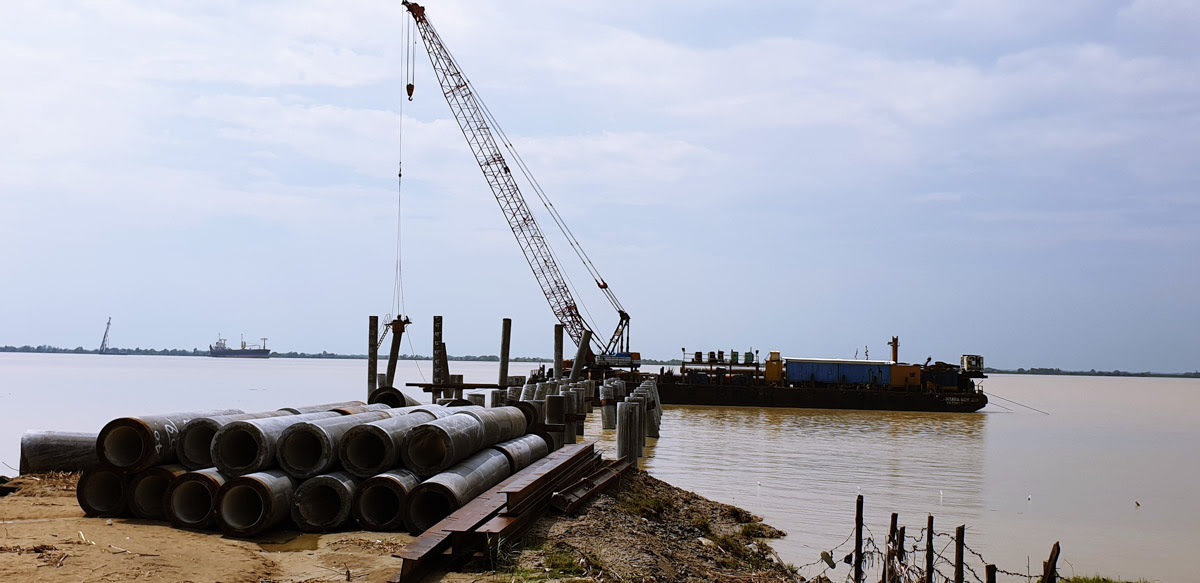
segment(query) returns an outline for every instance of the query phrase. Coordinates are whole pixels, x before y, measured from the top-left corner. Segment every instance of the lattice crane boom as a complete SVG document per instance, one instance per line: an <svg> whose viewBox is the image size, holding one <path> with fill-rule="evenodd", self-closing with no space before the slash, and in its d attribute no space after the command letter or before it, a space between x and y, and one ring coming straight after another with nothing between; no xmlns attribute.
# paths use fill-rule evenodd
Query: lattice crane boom
<svg viewBox="0 0 1200 583"><path fill-rule="evenodd" d="M493 131L488 122L489 114L478 99L468 81L426 17L424 6L404 0L404 5L413 17L446 100L534 275L554 314L577 345L582 342L585 330L590 329L580 312L552 251L528 206L500 149ZM629 317L558 216L556 221L598 285L617 311L620 319L617 328L606 345L601 345L602 340L593 332L593 341L602 354L628 350Z"/></svg>

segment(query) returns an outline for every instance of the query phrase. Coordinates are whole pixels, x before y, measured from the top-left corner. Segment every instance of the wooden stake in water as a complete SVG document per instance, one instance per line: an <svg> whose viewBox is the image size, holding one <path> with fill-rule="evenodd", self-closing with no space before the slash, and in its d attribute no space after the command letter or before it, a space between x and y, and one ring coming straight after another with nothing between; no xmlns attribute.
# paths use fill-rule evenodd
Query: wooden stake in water
<svg viewBox="0 0 1200 583"><path fill-rule="evenodd" d="M857 498L856 505L856 517L854 563L854 579L855 583L862 583L863 579L862 566L862 550L863 510L863 497L860 493Z"/></svg>

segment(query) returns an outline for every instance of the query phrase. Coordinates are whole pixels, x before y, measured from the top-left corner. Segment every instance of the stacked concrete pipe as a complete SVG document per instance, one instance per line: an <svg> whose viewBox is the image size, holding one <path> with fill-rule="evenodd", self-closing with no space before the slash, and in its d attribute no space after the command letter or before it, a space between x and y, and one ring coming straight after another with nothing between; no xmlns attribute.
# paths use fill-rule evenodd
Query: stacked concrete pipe
<svg viewBox="0 0 1200 583"><path fill-rule="evenodd" d="M299 483L280 469L252 473L230 479L218 489L216 508L216 521L222 531L231 536L244 537L254 536L282 523L289 518L295 489Z"/></svg>
<svg viewBox="0 0 1200 583"><path fill-rule="evenodd" d="M300 530L308 532L327 532L338 529L350 520L352 512L352 503L358 488L359 479L346 472L334 472L313 477L302 482L295 492L291 513L293 522Z"/></svg>
<svg viewBox="0 0 1200 583"><path fill-rule="evenodd" d="M418 535L446 517L484 491L510 476L510 464L507 457L498 450L489 448L479 451L473 455L424 481L408 494L408 508L405 522L411 534Z"/></svg>
<svg viewBox="0 0 1200 583"><path fill-rule="evenodd" d="M341 417L340 412L324 411L287 416L236 421L226 424L215 434L210 451L213 463L220 471L228 476L239 476L267 469L276 463L276 451L278 439L287 428L297 423L322 419Z"/></svg>
<svg viewBox="0 0 1200 583"><path fill-rule="evenodd" d="M81 475L76 487L77 501L87 516L106 517L117 517L126 513L128 501L129 479L125 473L113 468L101 465L84 471Z"/></svg>
<svg viewBox="0 0 1200 583"><path fill-rule="evenodd" d="M376 531L396 531L409 529L405 523L408 506L408 495L422 482L420 477L406 469L396 469L373 476L361 483L353 502L353 511L355 519L361 528Z"/></svg>
<svg viewBox="0 0 1200 583"><path fill-rule="evenodd" d="M359 413L337 417L311 420L293 424L285 428L279 435L276 451L276 460L279 467L295 478L304 479L326 473L334 469L338 464L338 441L350 429L364 423L387 419L392 417L391 409Z"/></svg>
<svg viewBox="0 0 1200 583"><path fill-rule="evenodd" d="M134 516L145 519L159 520L165 518L164 505L164 495L173 481L188 471L184 466L176 464L153 467L133 475L129 488L129 509Z"/></svg>
<svg viewBox="0 0 1200 583"><path fill-rule="evenodd" d="M279 410L274 411L203 417L190 420L181 428L180 433L176 446L176 455L180 464L191 470L195 470L212 467L211 447L213 438L222 427L231 422L252 419L288 416L296 415L290 411Z"/></svg>
<svg viewBox="0 0 1200 583"><path fill-rule="evenodd" d="M195 418L244 413L236 409L216 410L118 418L111 421L99 432L96 442L97 455L101 461L120 471L128 473L138 472L157 465L169 464L175 461L176 439L181 428L190 420Z"/></svg>
<svg viewBox="0 0 1200 583"><path fill-rule="evenodd" d="M338 454L343 466L347 471L360 478L368 478L392 468L399 467L401 463L401 449L408 434L416 426L451 414L448 409L433 406L422 408L413 408L406 414L370 422L347 429L339 443Z"/></svg>
<svg viewBox="0 0 1200 583"><path fill-rule="evenodd" d="M228 480L215 468L207 468L186 473L176 478L169 486L164 495L165 516L175 527L190 529L205 529L214 524L217 495L219 488Z"/></svg>

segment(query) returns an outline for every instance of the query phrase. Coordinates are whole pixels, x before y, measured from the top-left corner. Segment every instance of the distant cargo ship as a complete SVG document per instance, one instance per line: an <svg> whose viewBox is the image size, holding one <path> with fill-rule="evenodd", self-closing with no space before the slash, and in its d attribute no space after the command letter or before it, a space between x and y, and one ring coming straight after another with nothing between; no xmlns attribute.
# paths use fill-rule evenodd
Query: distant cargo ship
<svg viewBox="0 0 1200 583"><path fill-rule="evenodd" d="M915 411L975 412L987 405L988 397L974 384L974 379L984 378L982 355L962 355L960 365L943 363L907 364L898 361L898 337L892 337L893 360L871 360L792 358L782 357L778 351L771 351L767 360L761 363L755 355L746 352L740 362L736 351L727 360L723 351L707 353L695 352L691 359L682 363L679 374L669 372L659 375L658 387L663 404L672 404Z"/></svg>
<svg viewBox="0 0 1200 583"><path fill-rule="evenodd" d="M262 338L263 343L260 345L248 345L244 340L241 340L241 349L228 347L226 339L219 337L216 343L210 346L209 355L213 357L256 358L269 358L270 350L266 346L266 342L267 338Z"/></svg>

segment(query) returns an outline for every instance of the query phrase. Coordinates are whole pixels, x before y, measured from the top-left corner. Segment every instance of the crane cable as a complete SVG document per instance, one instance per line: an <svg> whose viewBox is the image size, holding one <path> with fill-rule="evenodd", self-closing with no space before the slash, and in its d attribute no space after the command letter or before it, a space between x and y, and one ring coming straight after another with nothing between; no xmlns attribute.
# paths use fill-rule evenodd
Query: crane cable
<svg viewBox="0 0 1200 583"><path fill-rule="evenodd" d="M402 168L403 146L404 96L399 101L397 191L396 244L396 256L392 304L395 308L396 319L407 313L404 299L402 269ZM414 72L412 57L414 53L413 44L408 41L412 38L413 24L410 20L408 26L404 27L402 77L406 85L406 89L412 89ZM416 354L412 341L412 333L405 335L410 349L410 354ZM423 382L427 381L418 361L413 361ZM411 92L408 99L411 100Z"/></svg>

